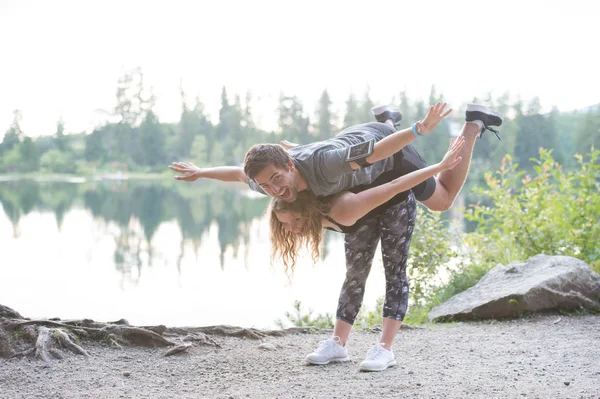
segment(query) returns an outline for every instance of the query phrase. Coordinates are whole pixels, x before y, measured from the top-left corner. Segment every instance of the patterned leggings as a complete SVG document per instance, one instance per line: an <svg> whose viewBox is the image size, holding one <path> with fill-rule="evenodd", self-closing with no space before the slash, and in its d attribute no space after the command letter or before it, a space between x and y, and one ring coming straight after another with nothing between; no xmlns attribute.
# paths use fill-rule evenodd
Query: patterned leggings
<svg viewBox="0 0 600 399"><path fill-rule="evenodd" d="M362 304L366 281L370 271L373 259L380 238L386 281L386 291L383 312L383 317L402 321L407 311L409 293L408 278L406 271L406 267L411 240L416 218L416 202L412 192L405 201L389 207L378 215L359 221L363 225L354 232L345 234L345 245L347 272L346 277L341 290L336 317L348 323L353 324Z"/></svg>

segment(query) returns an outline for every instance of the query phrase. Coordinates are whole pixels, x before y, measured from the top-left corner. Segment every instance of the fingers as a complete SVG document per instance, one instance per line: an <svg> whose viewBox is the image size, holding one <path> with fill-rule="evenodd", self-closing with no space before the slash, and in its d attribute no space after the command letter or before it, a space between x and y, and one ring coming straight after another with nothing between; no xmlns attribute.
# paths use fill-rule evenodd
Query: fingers
<svg viewBox="0 0 600 399"><path fill-rule="evenodd" d="M178 166L169 165L168 167L173 171L178 173L182 173L187 169Z"/></svg>
<svg viewBox="0 0 600 399"><path fill-rule="evenodd" d="M168 166L170 169L178 173L182 173L192 171L190 170L198 169L193 163L189 162L190 163L180 162L173 162L172 164Z"/></svg>
<svg viewBox="0 0 600 399"><path fill-rule="evenodd" d="M455 160L454 159L450 165L450 169L454 168L459 163L462 161L462 157L458 156Z"/></svg>
<svg viewBox="0 0 600 399"><path fill-rule="evenodd" d="M439 117L444 118L447 116L452 112L451 108L447 110L444 112L445 107L447 106L447 102L441 103L442 102L437 102L434 106L430 106L430 112L434 113L436 115L441 116Z"/></svg>
<svg viewBox="0 0 600 399"><path fill-rule="evenodd" d="M174 162L170 165L177 167L182 168L188 167L189 165L193 165L190 161L189 163L183 162Z"/></svg>
<svg viewBox="0 0 600 399"><path fill-rule="evenodd" d="M450 141L450 145L448 151L447 150L448 155L453 155L461 151L463 148L466 142L464 136L457 136L459 137L451 138Z"/></svg>
<svg viewBox="0 0 600 399"><path fill-rule="evenodd" d="M458 136L451 145L450 150L453 153L459 152L464 146L466 142L464 136Z"/></svg>

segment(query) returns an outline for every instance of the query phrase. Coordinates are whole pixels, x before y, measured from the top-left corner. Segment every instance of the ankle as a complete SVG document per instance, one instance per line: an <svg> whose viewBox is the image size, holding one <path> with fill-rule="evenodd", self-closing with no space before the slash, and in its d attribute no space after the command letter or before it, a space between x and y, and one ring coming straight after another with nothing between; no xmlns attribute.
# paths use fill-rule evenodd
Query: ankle
<svg viewBox="0 0 600 399"><path fill-rule="evenodd" d="M344 339L339 336L335 335L334 334L331 338L335 343L343 347L345 347L347 340L347 338L344 338Z"/></svg>
<svg viewBox="0 0 600 399"><path fill-rule="evenodd" d="M482 121L478 120L474 120L476 121L466 121L464 127L462 131L462 134L466 139L477 138L484 127L485 127Z"/></svg>
<svg viewBox="0 0 600 399"><path fill-rule="evenodd" d="M381 341L379 344L383 346L386 350L391 351L392 349L392 345L391 343L389 344L385 342Z"/></svg>

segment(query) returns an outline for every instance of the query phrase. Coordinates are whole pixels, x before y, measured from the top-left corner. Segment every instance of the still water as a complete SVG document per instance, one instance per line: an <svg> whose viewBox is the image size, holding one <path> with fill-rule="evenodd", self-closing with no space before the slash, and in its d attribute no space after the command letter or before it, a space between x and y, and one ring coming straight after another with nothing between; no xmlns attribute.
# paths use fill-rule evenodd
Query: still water
<svg viewBox="0 0 600 399"><path fill-rule="evenodd" d="M134 325L200 326L222 324L262 328L276 328L275 322L293 309L293 301L301 301L304 309L312 309L315 313L335 313L339 290L344 279L345 267L342 234L327 232L324 258L314 265L307 254L302 257L290 281L280 263L271 264L265 197L253 195L241 185L212 182L185 183L168 180L114 180L86 181L82 179L69 182L22 180L0 182L0 302L31 318L89 318L100 321L110 321L124 318ZM364 305L373 309L377 298L383 295L385 283L379 250L367 284Z"/></svg>

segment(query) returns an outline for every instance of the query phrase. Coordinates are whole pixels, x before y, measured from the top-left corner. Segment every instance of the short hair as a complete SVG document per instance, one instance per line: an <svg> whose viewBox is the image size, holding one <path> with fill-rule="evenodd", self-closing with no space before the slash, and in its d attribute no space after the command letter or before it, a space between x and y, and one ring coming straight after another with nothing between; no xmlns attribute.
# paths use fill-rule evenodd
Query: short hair
<svg viewBox="0 0 600 399"><path fill-rule="evenodd" d="M253 180L264 168L270 165L286 169L292 159L286 150L281 146L277 144L257 144L249 149L245 156L244 165L244 172L248 178Z"/></svg>

